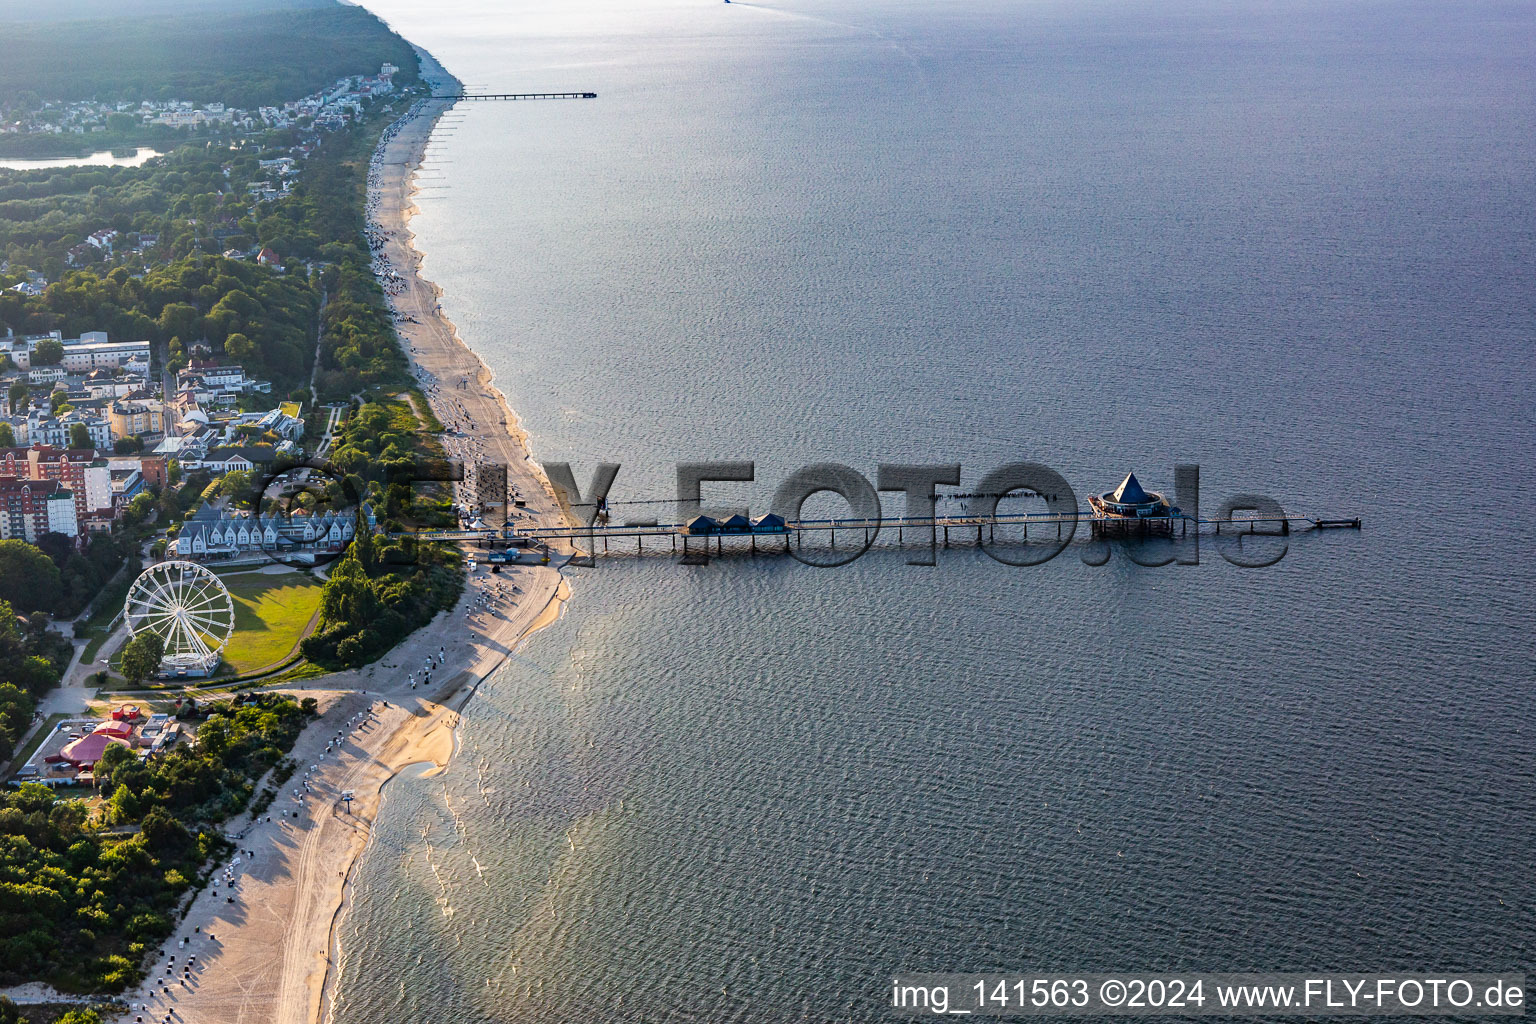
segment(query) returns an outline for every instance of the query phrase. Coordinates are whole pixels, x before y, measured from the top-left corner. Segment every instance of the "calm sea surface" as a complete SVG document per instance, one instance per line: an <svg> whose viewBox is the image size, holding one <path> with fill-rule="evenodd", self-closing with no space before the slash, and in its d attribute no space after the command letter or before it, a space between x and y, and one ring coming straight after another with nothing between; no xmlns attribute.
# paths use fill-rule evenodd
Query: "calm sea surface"
<svg viewBox="0 0 1536 1024"><path fill-rule="evenodd" d="M1237 492L1267 493L1293 511L1365 516L1366 530L1295 536L1278 566L1239 570L1205 544L1199 565L1143 568L1118 549L1094 567L1076 544L1048 565L1013 569L968 546L919 568L889 550L837 569L735 557L700 566L616 558L576 571L568 613L480 691L447 774L393 782L344 932L339 1024L518 1021L876 1021L892 974L924 970L1531 969L1536 933L1536 521L1530 513L1536 450L1536 9L1529 4L1128 2L583 0L542 3L370 3L472 88L597 90L597 102L464 105L436 139L416 230L451 317L493 368L544 460L623 462L614 500L670 498L679 459L756 459L757 483L712 485L713 500L764 510L779 480L805 463L962 462L965 488L1004 461L1042 461L1086 495L1135 470L1149 487L1170 490L1175 462L1200 463L1205 512ZM656 505L614 508L618 518L672 515Z"/></svg>

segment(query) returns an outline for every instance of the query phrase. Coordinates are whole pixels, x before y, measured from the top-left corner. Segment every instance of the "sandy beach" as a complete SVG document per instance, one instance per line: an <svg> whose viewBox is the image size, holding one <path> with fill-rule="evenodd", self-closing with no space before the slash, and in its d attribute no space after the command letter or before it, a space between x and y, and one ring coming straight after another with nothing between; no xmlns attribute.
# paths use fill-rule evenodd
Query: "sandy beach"
<svg viewBox="0 0 1536 1024"><path fill-rule="evenodd" d="M427 763L440 772L453 755L458 717L477 686L533 632L557 618L568 592L560 573L550 566L524 565L474 573L458 606L418 632L375 665L285 688L320 698L323 714L299 739L292 755L300 767L259 820L243 816L225 829L240 850L234 862L220 866L150 967L149 981L125 996L133 1008L117 1020L171 1020L216 1024L308 1024L326 1019L337 980L338 926L346 914L351 875L367 843L385 784L408 765ZM413 179L434 126L451 102L426 99L386 135L369 174L368 221L376 257L394 271L388 296L412 370L449 433L443 440L450 457L507 464L510 488L526 502L529 525L557 525L564 522L552 490L527 449L526 437L483 362L463 343L439 309L440 290L417 274L420 263L408 225L415 212ZM440 86L457 86L425 53L424 72Z"/></svg>

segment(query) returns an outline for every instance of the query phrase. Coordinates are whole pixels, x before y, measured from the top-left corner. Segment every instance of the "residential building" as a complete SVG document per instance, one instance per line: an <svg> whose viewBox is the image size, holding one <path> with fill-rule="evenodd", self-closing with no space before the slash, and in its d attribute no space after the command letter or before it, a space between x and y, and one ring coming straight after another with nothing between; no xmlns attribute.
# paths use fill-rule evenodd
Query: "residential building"
<svg viewBox="0 0 1536 1024"><path fill-rule="evenodd" d="M164 457L147 454L139 454L127 456L109 456L104 461L108 469L114 474L128 469L138 473L147 487L163 487L168 481L168 460ZM113 479L126 479L114 476Z"/></svg>
<svg viewBox="0 0 1536 1024"><path fill-rule="evenodd" d="M108 469L112 499L111 506L114 513L119 514L136 495L144 491L146 486L141 470L134 466L118 466L109 464Z"/></svg>
<svg viewBox="0 0 1536 1024"><path fill-rule="evenodd" d="M88 514L113 508L109 468L106 461L97 459L95 451L87 449L70 449L42 444L34 444L28 447L0 449L0 482L56 482L72 496L76 521L83 521Z"/></svg>
<svg viewBox="0 0 1536 1024"><path fill-rule="evenodd" d="M208 445L205 438L194 434L168 435L154 448L151 454L168 460L175 459L186 469L196 468L206 454Z"/></svg>
<svg viewBox="0 0 1536 1024"><path fill-rule="evenodd" d="M109 422L83 409L74 409L61 416L56 416L41 410L33 410L28 419L26 442L61 448L68 447L72 442L72 427L77 423L86 427L94 447L100 449L111 449L114 438Z"/></svg>
<svg viewBox="0 0 1536 1024"><path fill-rule="evenodd" d="M52 532L75 538L79 533L74 496L56 480L0 479L0 539L16 539L34 543L45 534Z"/></svg>
<svg viewBox="0 0 1536 1024"><path fill-rule="evenodd" d="M243 367L236 365L222 365L198 361L190 367L179 372L177 380L178 390L198 384L211 389L239 389L247 380Z"/></svg>
<svg viewBox="0 0 1536 1024"><path fill-rule="evenodd" d="M110 343L108 333L104 331L83 332L78 338L66 339L56 330L46 334L21 337L8 336L0 340L0 352L9 356L17 369L33 371L60 371L46 380L56 380L66 372L87 372L102 368L116 368L132 361L141 361L147 364L150 356L150 345L149 341L118 343ZM61 367L33 367L33 357L38 343L47 340L57 341L65 348ZM34 382L45 380L34 372Z"/></svg>
<svg viewBox="0 0 1536 1024"><path fill-rule="evenodd" d="M117 399L108 408L108 422L114 435L118 437L147 434L164 434L164 404L154 399Z"/></svg>
<svg viewBox="0 0 1536 1024"><path fill-rule="evenodd" d="M114 369L130 363L148 364L150 356L150 341L119 343L83 343L65 347L62 364L66 372L87 373L97 369Z"/></svg>
<svg viewBox="0 0 1536 1024"><path fill-rule="evenodd" d="M134 373L115 374L112 370L97 370L87 376L83 389L90 398L106 400L124 398L131 400L150 400L152 396L147 387L147 382L144 376Z"/></svg>
<svg viewBox="0 0 1536 1024"><path fill-rule="evenodd" d="M260 466L270 466L278 457L274 447L261 445L211 447L202 459L194 464L182 459L183 467L207 470L217 475L238 471L249 472Z"/></svg>
<svg viewBox="0 0 1536 1024"><path fill-rule="evenodd" d="M328 511L319 515L296 513L292 517L258 515L205 505L184 523L168 554L201 562L270 555L301 559L341 550L354 536L353 516ZM371 507L365 504L364 511L370 530L376 526L376 517Z"/></svg>

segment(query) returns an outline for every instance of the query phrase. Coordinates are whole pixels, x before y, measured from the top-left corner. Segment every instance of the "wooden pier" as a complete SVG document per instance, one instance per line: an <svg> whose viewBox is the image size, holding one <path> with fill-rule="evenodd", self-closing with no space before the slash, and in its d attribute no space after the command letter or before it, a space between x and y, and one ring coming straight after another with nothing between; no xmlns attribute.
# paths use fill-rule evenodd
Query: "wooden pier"
<svg viewBox="0 0 1536 1024"><path fill-rule="evenodd" d="M678 554L684 556L726 553L725 540L748 541L748 545L731 545L752 552L786 552L824 538L828 549L837 547L839 532L858 545L869 546L882 534L887 540L883 547L943 546L996 543L999 526L1016 530L1015 542L1029 542L1032 527L1038 542L1065 541L1077 527L1088 526L1092 537L1186 537L1191 533L1288 535L1293 531L1362 527L1360 518L1330 519L1304 515L1236 517L1229 520L1201 519L1181 514L1129 521L1086 509L1074 513L1033 513L866 519L851 518L787 521L782 528L767 530L742 529L692 532L687 524L646 521L596 524L592 527L496 528L448 530L390 534L427 540L482 543L487 546L509 544L537 550L558 542L591 554L630 551L629 542L634 541L634 554ZM888 540L894 531L895 545Z"/></svg>
<svg viewBox="0 0 1536 1024"><path fill-rule="evenodd" d="M467 93L434 95L432 99L440 99L460 101L507 101L593 99L597 98L597 93L589 91L581 92L544 92L522 93Z"/></svg>

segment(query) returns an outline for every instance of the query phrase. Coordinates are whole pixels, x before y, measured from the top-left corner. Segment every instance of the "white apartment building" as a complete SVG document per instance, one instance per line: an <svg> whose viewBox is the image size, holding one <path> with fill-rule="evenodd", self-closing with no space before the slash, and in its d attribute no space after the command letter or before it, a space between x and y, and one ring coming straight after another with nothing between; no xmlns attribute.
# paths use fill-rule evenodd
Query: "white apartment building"
<svg viewBox="0 0 1536 1024"><path fill-rule="evenodd" d="M147 365L150 354L150 342L145 341L120 343L88 343L65 346L62 364L67 373L88 373L97 369L114 369L133 362Z"/></svg>

